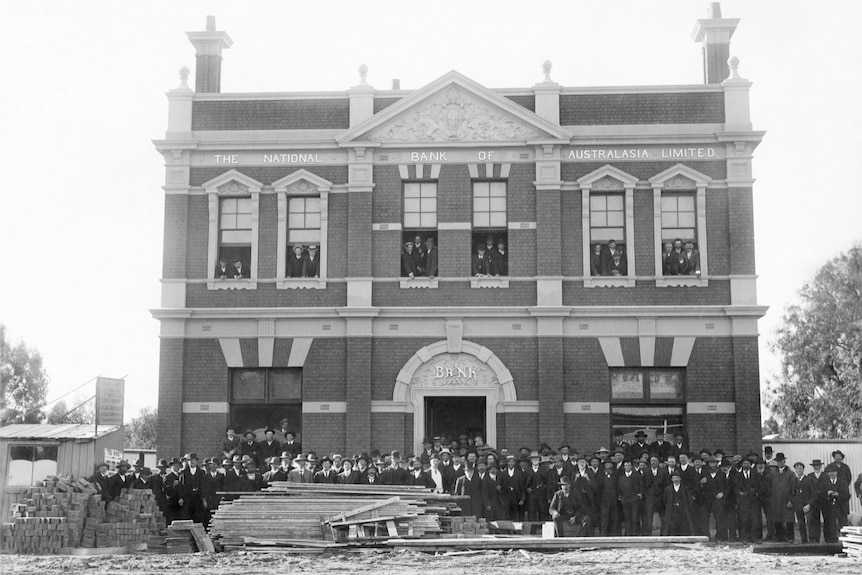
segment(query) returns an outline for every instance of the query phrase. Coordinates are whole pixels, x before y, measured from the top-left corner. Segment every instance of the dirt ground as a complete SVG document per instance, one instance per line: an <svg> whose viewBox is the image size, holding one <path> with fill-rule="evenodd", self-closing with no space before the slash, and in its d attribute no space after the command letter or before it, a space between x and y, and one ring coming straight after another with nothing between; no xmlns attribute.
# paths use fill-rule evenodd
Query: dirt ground
<svg viewBox="0 0 862 575"><path fill-rule="evenodd" d="M75 557L39 556L0 556L0 574L92 574L127 572L144 573L182 573L186 575L237 573L248 575L297 572L306 575L324 575L358 569L377 575L393 573L422 573L423 575L475 573L480 569L487 573L541 575L576 572L580 575L611 575L628 571L643 575L690 575L695 572L709 574L738 574L742 568L763 575L771 571L784 575L823 572L833 575L859 575L862 571L862 560L830 556L779 556L753 553L750 547L701 545L686 545L671 549L595 549L556 553L543 553L514 550L471 552L459 555L438 555L404 551L364 550L360 552L300 555L236 552L213 554L158 555L145 553L121 556Z"/></svg>

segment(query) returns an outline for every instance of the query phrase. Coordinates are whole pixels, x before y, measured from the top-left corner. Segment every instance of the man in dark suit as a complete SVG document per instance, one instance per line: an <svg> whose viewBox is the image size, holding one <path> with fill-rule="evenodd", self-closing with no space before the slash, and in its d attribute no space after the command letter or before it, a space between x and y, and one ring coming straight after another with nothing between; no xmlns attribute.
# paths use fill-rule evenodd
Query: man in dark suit
<svg viewBox="0 0 862 575"><path fill-rule="evenodd" d="M701 272L699 252L694 247L694 243L688 240L685 244L684 256L686 263L687 275L693 275L700 276Z"/></svg>
<svg viewBox="0 0 862 575"><path fill-rule="evenodd" d="M425 245L425 275L429 277L436 277L438 274L438 257L439 253L433 237L430 236L426 238Z"/></svg>
<svg viewBox="0 0 862 575"><path fill-rule="evenodd" d="M532 452L530 456L530 466L526 469L524 479L524 486L526 493L527 507L526 512L528 521L543 521L546 514L548 499L547 500L548 473L547 469L540 465L541 457L538 452Z"/></svg>
<svg viewBox="0 0 862 575"><path fill-rule="evenodd" d="M108 463L102 462L97 465L95 473L88 478L88 482L95 484L98 488L98 490L101 494L102 501L108 502L112 500L109 490L107 472L109 468Z"/></svg>
<svg viewBox="0 0 862 575"><path fill-rule="evenodd" d="M523 475L517 464L516 459L514 455L508 455L506 459L506 467L500 473L499 483L501 488L502 503L504 510L505 518L509 520L516 521L521 520L519 511L519 507L523 505L525 500L524 481Z"/></svg>
<svg viewBox="0 0 862 575"><path fill-rule="evenodd" d="M492 275L499 276L509 276L508 263L508 253L506 249L506 244L504 238L499 238L496 243L496 246L490 250L492 266Z"/></svg>
<svg viewBox="0 0 862 575"><path fill-rule="evenodd" d="M843 479L839 479L840 467L834 462L826 467L828 478L824 485L823 503L826 519L824 527L824 538L827 543L838 542L838 536L841 527L846 526L849 512L850 491L849 486Z"/></svg>
<svg viewBox="0 0 862 575"><path fill-rule="evenodd" d="M337 473L332 468L332 460L328 457L323 457L321 460L322 469L314 474L313 479L313 483L323 483L334 484L338 482Z"/></svg>
<svg viewBox="0 0 862 575"><path fill-rule="evenodd" d="M639 536L641 533L640 516L640 508L644 490L643 481L643 476L638 472L634 470L632 461L629 459L625 459L623 465L624 472L618 476L618 499L622 504L625 532L626 536Z"/></svg>
<svg viewBox="0 0 862 575"><path fill-rule="evenodd" d="M571 536L576 537L585 537L592 534L592 524L590 516L579 493L573 489L571 479L567 476L563 476L558 490L552 496L549 506L549 513L555 525L555 532L557 537Z"/></svg>
<svg viewBox="0 0 862 575"><path fill-rule="evenodd" d="M214 274L214 279L226 279L233 276L232 268L229 263L226 257L221 256L216 266Z"/></svg>
<svg viewBox="0 0 862 575"><path fill-rule="evenodd" d="M291 430L287 430L284 432L285 440L282 444L282 451L290 453L292 456L296 457L302 453L302 447L301 443L297 441L295 432Z"/></svg>
<svg viewBox="0 0 862 575"><path fill-rule="evenodd" d="M665 440L665 434L660 430L656 432L656 441L650 444L650 453L655 453L659 458L659 462L664 462L667 460L667 456L671 453L671 444Z"/></svg>
<svg viewBox="0 0 862 575"><path fill-rule="evenodd" d="M263 461L267 461L271 458L279 458L282 451L282 448L280 444L275 438L275 430L268 426L265 430L265 439L258 444L258 457Z"/></svg>
<svg viewBox="0 0 862 575"><path fill-rule="evenodd" d="M700 508L700 516L694 518L696 524L695 529L696 534L710 536L709 530L710 516L714 517L716 528L716 536L709 539L728 542L730 538L728 530L725 509L726 498L730 496L732 487L726 479L726 475L718 469L718 462L710 455L707 460L707 469L699 481L698 507Z"/></svg>
<svg viewBox="0 0 862 575"><path fill-rule="evenodd" d="M217 509L219 505L221 496L217 493L224 490L224 483L226 475L218 472L216 457L209 460L207 472L203 475L200 491L201 501L204 509L203 518L205 527L208 526L213 514Z"/></svg>
<svg viewBox="0 0 862 575"><path fill-rule="evenodd" d="M414 245L412 241L408 241L404 243L401 258L401 277L413 278L419 276L419 271L416 264L416 257L414 253Z"/></svg>
<svg viewBox="0 0 862 575"><path fill-rule="evenodd" d="M244 438L238 450L238 455L250 457L257 467L259 463L260 454L259 451L259 444L255 441L256 437L256 433L250 429L244 433Z"/></svg>
<svg viewBox="0 0 862 575"><path fill-rule="evenodd" d="M116 464L116 473L108 478L108 489L112 500L119 497L123 489L128 488L131 482L128 473L131 467L127 460L122 460Z"/></svg>
<svg viewBox="0 0 862 575"><path fill-rule="evenodd" d="M454 495L463 496L468 496L469 500L463 500L459 503L462 510L462 515L469 516L482 517L482 501L481 482L475 469L472 464L468 464L465 469L465 473L456 480L454 491Z"/></svg>
<svg viewBox="0 0 862 575"><path fill-rule="evenodd" d="M491 263L490 254L484 244L479 244L471 257L471 275L474 277L484 277L490 275L491 271Z"/></svg>
<svg viewBox="0 0 862 575"><path fill-rule="evenodd" d="M571 472L564 466L560 455L558 454L553 456L553 465L548 469L547 478L547 503L550 504L550 500L553 496L555 492L559 489L560 481L561 477L567 477L571 478Z"/></svg>
<svg viewBox="0 0 862 575"><path fill-rule="evenodd" d="M673 244L670 242L666 242L663 244L662 259L662 274L666 276L668 275L672 275L670 266L671 258L671 254L673 250Z"/></svg>
<svg viewBox="0 0 862 575"><path fill-rule="evenodd" d="M150 469L145 478L143 475L143 470L145 469L143 461L139 459L134 462L134 471L128 479L128 488L133 489L150 489L151 491L150 484L151 471Z"/></svg>
<svg viewBox="0 0 862 575"><path fill-rule="evenodd" d="M741 461L741 471L733 477L732 485L736 502L737 522L740 542L757 542L762 538L761 512L759 498L762 488L759 475L753 470L749 458Z"/></svg>
<svg viewBox="0 0 862 575"><path fill-rule="evenodd" d="M182 508L180 492L180 481L181 463L178 458L173 458L170 462L171 469L166 474L164 480L164 491L166 499L166 507L165 514L167 525L170 525L173 520L181 518L182 512Z"/></svg>
<svg viewBox="0 0 862 575"><path fill-rule="evenodd" d="M663 495L664 516L662 522L662 536L689 536L692 532L692 520L691 507L693 503L693 498L686 487L682 483L682 476L679 470L675 469L671 475L671 484L665 488Z"/></svg>
<svg viewBox="0 0 862 575"><path fill-rule="evenodd" d="M660 519L662 515L662 495L665 489L670 483L670 479L666 471L659 466L659 457L654 454L650 456L650 467L643 472L644 482L644 500L642 524L642 536L652 536L654 513L658 512Z"/></svg>
<svg viewBox="0 0 862 575"><path fill-rule="evenodd" d="M390 466L385 469L380 475L379 479L382 484L389 485L406 485L409 478L409 471L400 467L401 459L401 455L399 451L395 450L390 453Z"/></svg>
<svg viewBox="0 0 862 575"><path fill-rule="evenodd" d="M793 483L793 489L790 501L793 511L795 515L800 535L800 542L804 544L808 543L808 534L807 517L812 508L812 504L816 496L816 487L813 480L804 474L805 465L801 462L795 462L794 467L795 475ZM788 536L792 542L794 538L792 533Z"/></svg>
<svg viewBox="0 0 862 575"><path fill-rule="evenodd" d="M414 246L413 253L417 272L416 276L425 276L426 262L426 251L421 236L417 234L414 236L413 241Z"/></svg>
<svg viewBox="0 0 862 575"><path fill-rule="evenodd" d="M188 454L188 467L180 472L179 487L180 504L183 510L183 519L192 520L195 522L202 522L204 509L200 492L204 476L206 472L198 466L198 458L196 453L193 452Z"/></svg>
<svg viewBox="0 0 862 575"><path fill-rule="evenodd" d="M629 446L628 453L629 458L636 460L640 458L643 453L650 453L650 445L646 441L647 434L642 430L638 430L635 434L636 441Z"/></svg>
<svg viewBox="0 0 862 575"><path fill-rule="evenodd" d="M627 276L627 261L623 258L621 253L617 251L606 264L604 271L605 271L604 275L609 276Z"/></svg>
<svg viewBox="0 0 862 575"><path fill-rule="evenodd" d="M441 461L440 465L444 478L445 483L445 488L448 493L454 493L454 489L457 478L463 475L465 467L458 452L450 453L450 448L442 448L440 454Z"/></svg>
<svg viewBox="0 0 862 575"><path fill-rule="evenodd" d="M237 279L250 278L250 273L248 269L240 259L236 258L233 264L233 269L231 270L232 278Z"/></svg>
<svg viewBox="0 0 862 575"><path fill-rule="evenodd" d="M826 484L829 480L828 474L823 471L823 462L819 459L814 459L811 463L813 471L807 475L812 480L812 487L814 491L814 496L811 509L807 518L808 524L808 538L811 543L819 543L821 538L822 526L825 522L825 516L826 512L824 507L825 499L823 496L826 490Z"/></svg>
<svg viewBox="0 0 862 575"><path fill-rule="evenodd" d="M599 276L603 275L602 260L602 248L601 244L597 243L593 245L593 249L590 255L590 270L591 276Z"/></svg>
<svg viewBox="0 0 862 575"><path fill-rule="evenodd" d="M306 277L313 278L319 277L320 255L319 257L317 245L312 244L308 248L308 254L306 258Z"/></svg>
<svg viewBox="0 0 862 575"><path fill-rule="evenodd" d="M611 265L615 255L619 254L622 258L623 254L621 248L618 247L614 239L610 239L603 249L602 254L602 267L603 275L609 275L608 270Z"/></svg>
<svg viewBox="0 0 862 575"><path fill-rule="evenodd" d="M377 473L377 468L374 466L369 466L365 475L360 477L360 484L365 485L370 485L379 484Z"/></svg>
<svg viewBox="0 0 862 575"><path fill-rule="evenodd" d="M848 465L844 463L845 456L841 450L836 450L831 453L833 459L833 463L838 469L838 479L843 480L848 486L852 484L853 479L851 470Z"/></svg>
<svg viewBox="0 0 862 575"><path fill-rule="evenodd" d="M412 468L411 469L407 481L407 485L419 486L427 488L433 488L434 484L429 475L426 471L423 471L422 461L418 458L414 458L411 463Z"/></svg>
<svg viewBox="0 0 862 575"><path fill-rule="evenodd" d="M338 476L338 483L352 485L358 484L360 480L360 471L353 466L353 461L349 459L342 460L342 471Z"/></svg>
<svg viewBox="0 0 862 575"><path fill-rule="evenodd" d="M249 461L246 465L244 477L242 478L241 491L252 492L257 492L266 487L262 474L258 472L258 467L253 461Z"/></svg>
<svg viewBox="0 0 862 575"><path fill-rule="evenodd" d="M298 244L293 247L293 253L287 257L286 273L286 277L291 278L302 278L307 276L306 258L304 254L304 247L300 244Z"/></svg>
<svg viewBox="0 0 862 575"><path fill-rule="evenodd" d="M235 455L231 461L232 467L225 472L223 482L223 490L227 492L238 492L243 491L243 478L245 474L241 457L240 455ZM235 495L226 495L223 500L232 501L238 497Z"/></svg>
<svg viewBox="0 0 862 575"><path fill-rule="evenodd" d="M603 471L597 475L600 497L599 501L600 529L601 536L616 536L619 530L618 488L617 474L615 468L615 464L610 458L603 462Z"/></svg>

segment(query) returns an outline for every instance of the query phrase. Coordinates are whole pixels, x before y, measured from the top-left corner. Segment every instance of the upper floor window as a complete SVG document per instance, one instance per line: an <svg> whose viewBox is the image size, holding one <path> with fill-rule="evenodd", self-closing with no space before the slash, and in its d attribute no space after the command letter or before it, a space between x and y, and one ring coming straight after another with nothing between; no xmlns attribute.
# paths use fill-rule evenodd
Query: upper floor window
<svg viewBox="0 0 862 575"><path fill-rule="evenodd" d="M437 182L404 182L403 187L403 230L401 250L400 275L405 278L428 277L437 277L439 272L437 242Z"/></svg>
<svg viewBox="0 0 862 575"><path fill-rule="evenodd" d="M509 276L508 268L507 199L507 183L502 181L475 181L473 185L473 231L472 236L473 252L471 256L471 277L497 276Z"/></svg>
<svg viewBox="0 0 862 575"><path fill-rule="evenodd" d="M320 237L321 210L319 197L291 197L288 201L288 242L290 250L287 256L286 277L293 278L312 278L319 277L320 263L320 253L319 249Z"/></svg>
<svg viewBox="0 0 862 575"><path fill-rule="evenodd" d="M697 235L696 198L694 192L681 192L679 193L663 193L661 198L662 242L662 269L663 275L701 275L699 254L696 241Z"/></svg>
<svg viewBox="0 0 862 575"><path fill-rule="evenodd" d="M625 255L625 198L623 194L591 194L589 198L590 216L590 244L592 248L590 256L590 276L628 276L627 259Z"/></svg>
<svg viewBox="0 0 862 575"><path fill-rule="evenodd" d="M240 197L236 198L221 198L219 212L219 260L214 274L216 279L241 279L250 277L250 266L252 239L252 202L250 197Z"/></svg>
<svg viewBox="0 0 862 575"><path fill-rule="evenodd" d="M326 285L327 270L328 198L332 186L330 182L304 169L300 169L272 183L277 199L277 243L276 285L278 289L299 288L324 289Z"/></svg>

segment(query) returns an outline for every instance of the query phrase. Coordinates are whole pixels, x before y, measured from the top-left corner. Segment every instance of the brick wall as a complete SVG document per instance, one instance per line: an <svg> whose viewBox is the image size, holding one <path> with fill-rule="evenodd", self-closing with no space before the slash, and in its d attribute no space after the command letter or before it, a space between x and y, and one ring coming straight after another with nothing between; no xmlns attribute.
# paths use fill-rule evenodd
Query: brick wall
<svg viewBox="0 0 862 575"><path fill-rule="evenodd" d="M346 441L345 424L347 415L343 413L303 413L303 424L302 447L306 452L313 451L318 454L318 458L333 453L345 454Z"/></svg>
<svg viewBox="0 0 862 575"><path fill-rule="evenodd" d="M159 383L157 436L159 457L164 457L179 453L181 448L182 428L178 423L181 419L181 413L184 385L184 340L166 339L160 339Z"/></svg>
<svg viewBox="0 0 862 575"><path fill-rule="evenodd" d="M562 440L564 432L563 417L563 386L559 384L562 380L562 363L559 359L562 357L563 341L561 337L539 337L538 342L538 370L539 434L542 440L554 444Z"/></svg>
<svg viewBox="0 0 862 575"><path fill-rule="evenodd" d="M526 446L537 450L539 442L539 413L506 413L499 416L505 419L505 436L498 436L497 448L506 447L512 452L516 452L522 446Z"/></svg>
<svg viewBox="0 0 862 575"><path fill-rule="evenodd" d="M398 166L392 165L379 165L374 167L374 179L375 187L372 196L372 222L377 223L399 223L403 222L402 203L402 183Z"/></svg>
<svg viewBox="0 0 862 575"><path fill-rule="evenodd" d="M681 123L724 123L724 94L721 90L714 92L675 93L621 94L586 94L582 95L564 94L560 95L560 125L668 124Z"/></svg>
<svg viewBox="0 0 862 575"><path fill-rule="evenodd" d="M635 258L635 270L638 275L651 276L655 274L655 261L657 257L655 243L654 203L652 190L636 190L633 195L634 205L634 228L635 246L625 246L628 251L634 250ZM711 249L709 253L711 262Z"/></svg>
<svg viewBox="0 0 862 575"><path fill-rule="evenodd" d="M420 307L457 305L468 306L527 306L536 304L536 286L535 282L512 281L508 288L472 288L466 280L462 282L439 282L437 289L402 289L399 284L392 282L374 283L372 304L376 306L416 306ZM444 252L441 246L440 253L441 269L443 260ZM462 271L457 275L467 278L467 273ZM447 277L446 270L441 270L441 277Z"/></svg>
<svg viewBox="0 0 862 575"><path fill-rule="evenodd" d="M365 192L354 192L347 194L349 209L347 231L347 247L340 242L327 251L331 253L338 251L347 253L347 277L369 277L372 272L371 232L372 224L372 194ZM344 228L334 227L334 231L338 237L344 237Z"/></svg>
<svg viewBox="0 0 862 575"><path fill-rule="evenodd" d="M404 333L403 337L383 338L375 338L372 342L372 371L374 376L371 383L371 399L377 400L392 401L395 382L399 372L404 366L419 349L431 343L445 339L445 335L439 338L411 338L409 333ZM401 334L401 331L393 331L392 334Z"/></svg>
<svg viewBox="0 0 862 575"><path fill-rule="evenodd" d="M438 183L438 222L472 222L472 187L468 167L463 164L446 164L441 167Z"/></svg>
<svg viewBox="0 0 862 575"><path fill-rule="evenodd" d="M195 91L199 93L216 93L220 92L221 65L221 56L214 54L196 54L196 61L195 86Z"/></svg>
<svg viewBox="0 0 862 575"><path fill-rule="evenodd" d="M221 444L225 436L225 430L229 422L229 414L223 413L184 413L182 417L183 438L181 449L174 452L169 452L164 455L174 457L185 453L196 452L200 459L216 456L222 457ZM161 457L161 438L159 452Z"/></svg>
<svg viewBox="0 0 862 575"><path fill-rule="evenodd" d="M164 213L163 271L163 278L186 278L186 273L188 216L188 203L186 197L177 195L166 195Z"/></svg>
<svg viewBox="0 0 862 575"><path fill-rule="evenodd" d="M535 95L513 95L511 96L506 96L506 98L530 111L535 112Z"/></svg>
<svg viewBox="0 0 862 575"><path fill-rule="evenodd" d="M733 348L731 338L712 338L698 337L693 348L686 373L686 402L734 402L734 365Z"/></svg>
<svg viewBox="0 0 862 575"><path fill-rule="evenodd" d="M193 402L222 402L229 401L229 372L218 339L186 339L185 344L184 378L182 389L182 401ZM253 365L258 365L256 356ZM224 430L219 429L219 437Z"/></svg>
<svg viewBox="0 0 862 575"><path fill-rule="evenodd" d="M565 414L565 435L564 440L570 444L573 449L577 448L582 453L586 453L589 457L594 451L603 446L607 448L611 439L611 423L609 414ZM551 447L557 448L556 444Z"/></svg>
<svg viewBox="0 0 862 575"><path fill-rule="evenodd" d="M376 114L391 105L397 102L403 98L397 97L375 97L373 107L373 113Z"/></svg>
<svg viewBox="0 0 862 575"><path fill-rule="evenodd" d="M337 99L257 100L216 101L197 101L193 103L192 114L192 130L197 131L220 130L286 130L309 129L349 129L349 98Z"/></svg>
<svg viewBox="0 0 862 575"><path fill-rule="evenodd" d="M412 414L392 413L374 413L372 417L371 436L371 443L368 450L378 449L383 453L387 453L393 450L400 450L403 456L411 450L413 418Z"/></svg>
<svg viewBox="0 0 862 575"><path fill-rule="evenodd" d="M730 274L755 274L755 254L753 208L753 196L751 188L734 188L728 188L728 225L729 229L724 238L730 245ZM710 259L712 253L710 245Z"/></svg>
<svg viewBox="0 0 862 575"><path fill-rule="evenodd" d="M711 451L720 448L726 451L739 452L733 414L693 414L687 416L686 431L690 448L696 450L707 449ZM755 446L755 451L759 452L760 448Z"/></svg>
<svg viewBox="0 0 862 575"><path fill-rule="evenodd" d="M734 384L734 390L736 401L736 412L735 425L738 450L759 452L761 441L761 421L759 363L759 354L756 336L732 338Z"/></svg>
<svg viewBox="0 0 862 575"><path fill-rule="evenodd" d="M303 401L346 401L345 382L346 356L346 340L339 338L315 338L309 350L303 369ZM302 433L307 434L310 428L306 427Z"/></svg>
<svg viewBox="0 0 862 575"><path fill-rule="evenodd" d="M709 275L726 275L730 273L730 258L731 250L729 241L728 218L728 195L727 190L707 190L706 199L707 231Z"/></svg>
<svg viewBox="0 0 862 575"><path fill-rule="evenodd" d="M464 339L468 340L488 348L500 359L512 375L518 401L533 401L538 400L538 383L537 379L538 359L538 341L534 338L475 338L465 334Z"/></svg>
<svg viewBox="0 0 862 575"><path fill-rule="evenodd" d="M709 279L709 286L705 288L693 287L678 287L656 288L653 280L638 281L635 288L584 288L582 281L563 281L563 305L575 305L579 306L590 305L600 306L637 305L675 305L679 306L696 305L730 305L730 280Z"/></svg>
<svg viewBox="0 0 862 575"><path fill-rule="evenodd" d="M346 451L350 453L360 453L367 450L371 443L371 404L372 382L374 378L372 364L372 343L371 338L359 338L353 337L346 340L345 395L349 415L346 419Z"/></svg>
<svg viewBox="0 0 862 575"><path fill-rule="evenodd" d="M568 338L563 341L562 361L563 365L564 401L571 402L606 402L610 400L610 389L608 366L597 338Z"/></svg>

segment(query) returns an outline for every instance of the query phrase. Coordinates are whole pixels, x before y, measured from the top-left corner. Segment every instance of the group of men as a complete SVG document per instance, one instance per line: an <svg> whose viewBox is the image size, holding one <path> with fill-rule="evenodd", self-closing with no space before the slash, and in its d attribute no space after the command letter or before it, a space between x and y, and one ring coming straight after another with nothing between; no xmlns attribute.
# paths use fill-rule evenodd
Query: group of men
<svg viewBox="0 0 862 575"><path fill-rule="evenodd" d="M502 237L495 239L492 235L488 235L485 239L485 243L477 243L475 251L471 258L471 276L476 277L505 276L509 276L508 263L508 256L505 239Z"/></svg>
<svg viewBox="0 0 862 575"><path fill-rule="evenodd" d="M590 256L590 269L591 276L627 276L627 261L624 255L622 248L617 245L614 239L610 239L606 245L599 243L593 244L593 250Z"/></svg>
<svg viewBox="0 0 862 575"><path fill-rule="evenodd" d="M692 241L687 241L683 244L682 240L678 238L671 242L665 242L663 245L662 260L662 271L664 276L673 275L690 275L701 276L701 271L699 253Z"/></svg>
<svg viewBox="0 0 862 575"><path fill-rule="evenodd" d="M319 277L320 259L318 252L318 246L314 244L309 245L307 249L301 244L295 244L292 249L292 253L287 257L286 268L286 277L293 278L315 278Z"/></svg>
<svg viewBox="0 0 862 575"><path fill-rule="evenodd" d="M240 258L235 258L231 264L226 256L221 256L216 266L214 273L214 277L217 279L238 279L249 278L250 274L249 270L245 265Z"/></svg>
<svg viewBox="0 0 862 575"><path fill-rule="evenodd" d="M436 277L438 274L438 251L435 245L435 241L432 236L428 236L423 244L422 239L420 235L416 235L412 241L408 240L404 242L401 257L401 276L409 278L422 277Z"/></svg>
<svg viewBox="0 0 862 575"><path fill-rule="evenodd" d="M251 429L241 438L228 428L220 457L207 458L199 465L195 452L169 461L159 460L157 475L136 461L133 473L125 460L117 465L117 473L109 476L104 463L90 480L100 485L105 501L117 497L123 488L152 489L169 522L181 518L207 524L222 498L233 499L243 492L258 491L275 482L402 485L419 485L436 492L461 496L461 513L489 520L554 521L559 535L578 536L652 535L657 528L662 535L705 535L716 541L758 542L765 539L793 543L797 526L801 542L837 541L839 528L847 523L852 475L840 450L833 451L830 465L815 459L808 474L802 461L789 468L783 453L733 455L720 449L691 452L682 433L667 441L660 431L650 443L644 430L637 431L631 444L617 431L611 449L603 447L585 454L564 444L554 451L545 443L536 452L524 446L516 452L485 445L481 435L425 438L421 453L402 458L400 452L322 456L304 450L284 419L281 430L266 429L260 443ZM856 495L862 497L862 473L854 484Z"/></svg>

